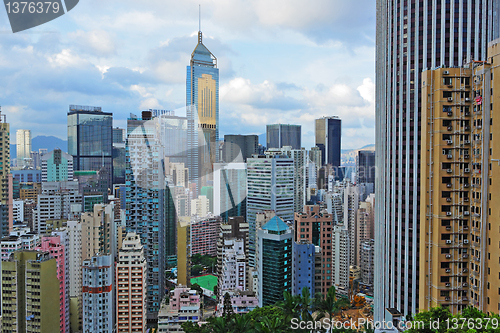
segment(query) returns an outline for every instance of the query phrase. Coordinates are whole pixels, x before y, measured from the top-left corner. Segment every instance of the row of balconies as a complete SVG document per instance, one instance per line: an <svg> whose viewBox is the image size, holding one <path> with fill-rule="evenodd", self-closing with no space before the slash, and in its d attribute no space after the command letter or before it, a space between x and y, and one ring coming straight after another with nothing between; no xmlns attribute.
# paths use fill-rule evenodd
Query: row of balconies
<svg viewBox="0 0 500 333"><path fill-rule="evenodd" d="M461 254L461 259L468 259L469 255L465 253ZM451 260L452 258L452 254L446 254L445 257L446 259ZM460 258L460 255L459 256Z"/></svg>

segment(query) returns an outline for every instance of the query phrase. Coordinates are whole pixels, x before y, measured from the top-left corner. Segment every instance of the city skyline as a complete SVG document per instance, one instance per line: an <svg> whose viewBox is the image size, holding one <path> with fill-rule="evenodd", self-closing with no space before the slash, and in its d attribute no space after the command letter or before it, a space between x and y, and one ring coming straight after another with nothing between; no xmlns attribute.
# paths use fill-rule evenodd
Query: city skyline
<svg viewBox="0 0 500 333"><path fill-rule="evenodd" d="M291 4L287 11L273 11L276 5L255 1L255 5L244 9L243 2L221 5L201 0L201 28L206 46L217 56L220 70L220 139L226 134L265 134L265 124L278 123L302 124L303 146L307 148L314 146L314 120L322 116L337 115L344 119L351 114L350 121L344 123L344 149L357 148L374 143L374 6L367 0L362 13L358 13L358 6L320 0L317 7L297 3ZM185 68L197 39L198 17L198 2L189 2L182 5L151 0L143 7L127 0L119 10L110 2L94 2L82 3L64 17L26 32L13 35L0 34L4 62L0 67L4 80L2 110L10 120L12 130L31 128L34 137L41 135L53 135L65 140L64 112L69 104L98 105L114 115L114 125L125 129L127 114L150 108L177 109L185 105ZM353 22L346 22L346 16L357 16ZM7 19L0 26L0 30L7 30ZM234 12L230 19L224 14L229 9ZM22 90L31 92L29 98L21 94ZM301 18L303 10L307 10L307 17ZM32 70L25 70L29 61ZM13 92L12 86L20 87Z"/></svg>

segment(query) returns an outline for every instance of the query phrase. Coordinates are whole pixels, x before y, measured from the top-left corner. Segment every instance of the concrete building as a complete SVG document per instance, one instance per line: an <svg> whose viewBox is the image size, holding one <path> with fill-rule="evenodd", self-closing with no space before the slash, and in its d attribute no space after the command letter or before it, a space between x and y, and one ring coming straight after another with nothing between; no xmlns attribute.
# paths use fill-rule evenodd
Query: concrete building
<svg viewBox="0 0 500 333"><path fill-rule="evenodd" d="M315 120L315 141L316 145L321 151L322 166L327 164L333 167L340 167L341 163L341 143L342 125L341 119L337 116L333 116L331 117L323 117Z"/></svg>
<svg viewBox="0 0 500 333"><path fill-rule="evenodd" d="M76 204L81 204L82 198L78 191L78 182L70 181L65 182L48 182L42 183L42 193L37 196L37 208L33 210L34 224L34 230L40 234L46 233L47 229L46 222L49 220L53 220L68 219L70 213L71 205Z"/></svg>
<svg viewBox="0 0 500 333"><path fill-rule="evenodd" d="M377 168L376 183L376 244L376 267L374 321L384 320L387 307L401 312L403 316L415 314L420 307L419 301L420 287L424 281L420 281L420 260L428 257L420 252L419 243L425 236L427 229L420 226L422 206L428 205L421 197L421 156L425 155L426 146L420 140L427 135L423 128L426 122L421 102L426 96L421 88L424 80L420 77L422 70L440 67L457 67L474 60L486 60L487 43L492 40L492 26L498 27L498 12L490 7L491 1L484 0L476 1L424 2L412 0L405 3L377 0L376 97L376 164Z"/></svg>
<svg viewBox="0 0 500 333"><path fill-rule="evenodd" d="M307 152L304 148L300 149L294 149L290 146L285 146L281 148L270 148L265 152L266 156L283 155L293 159L294 171L294 212L299 212L306 203L306 185L307 171L306 166L309 161L307 156Z"/></svg>
<svg viewBox="0 0 500 333"><path fill-rule="evenodd" d="M237 289L242 290L246 290L247 286L246 276L247 278L247 265L248 265L245 254L245 240L232 238L230 239L223 239L223 244L221 257L222 257L221 269L218 275L218 288L219 292L218 299L224 295L225 291Z"/></svg>
<svg viewBox="0 0 500 333"><path fill-rule="evenodd" d="M34 249L41 252L46 252L50 253L50 256L56 259L57 271L57 278L59 281L59 303L60 325L60 332L69 332L69 303L68 286L69 282L67 279L69 278L68 269L68 259L66 253L67 245L67 235L61 232L61 235L47 236L42 237L41 244Z"/></svg>
<svg viewBox="0 0 500 333"><path fill-rule="evenodd" d="M374 239L366 239L361 242L361 259L360 263L361 279L362 284L368 287L373 287L374 275Z"/></svg>
<svg viewBox="0 0 500 333"><path fill-rule="evenodd" d="M21 129L16 130L16 149L17 167L20 169L30 166L30 154L32 150L32 143L31 130Z"/></svg>
<svg viewBox="0 0 500 333"><path fill-rule="evenodd" d="M10 173L10 125L6 121L6 115L2 115L0 110L0 147L1 151L0 156L0 185L1 189L0 194L0 237L4 237L8 235L12 229L12 220L13 183L12 176Z"/></svg>
<svg viewBox="0 0 500 333"><path fill-rule="evenodd" d="M356 184L363 184L368 183L375 184L375 151L365 150L359 150L356 159Z"/></svg>
<svg viewBox="0 0 500 333"><path fill-rule="evenodd" d="M286 291L292 293L293 285L292 286L293 236L292 229L280 217L276 216L257 230L257 238L256 266L258 277L258 284L257 297L259 300L259 307L275 304L277 302L283 300L283 292Z"/></svg>
<svg viewBox="0 0 500 333"><path fill-rule="evenodd" d="M96 333L108 333L115 332L115 308L114 287L113 283L114 279L114 265L113 258L109 255L97 255L83 261L82 270L82 284L83 332Z"/></svg>
<svg viewBox="0 0 500 333"><path fill-rule="evenodd" d="M290 146L294 149L301 149L301 125L281 124L266 125L266 135L267 149L274 148L281 148L285 146Z"/></svg>
<svg viewBox="0 0 500 333"><path fill-rule="evenodd" d="M68 231L69 245L66 253L69 260L69 284L70 312L70 326L72 331L79 331L82 326L81 318L82 308L82 260L82 223L79 221L68 221L66 227Z"/></svg>
<svg viewBox="0 0 500 333"><path fill-rule="evenodd" d="M177 228L177 281L179 285L183 285L190 286L190 274L191 264L190 260L191 256L190 231L190 217L179 217Z"/></svg>
<svg viewBox="0 0 500 333"><path fill-rule="evenodd" d="M309 289L310 297L315 298L315 283L319 283L321 287L321 280L317 281L315 279L315 251L316 253L315 245L306 240L297 242L293 245L293 272L294 276L292 280L293 282L293 288L292 295L302 295L302 291L304 287Z"/></svg>
<svg viewBox="0 0 500 333"><path fill-rule="evenodd" d="M18 251L13 253L9 260L2 263L2 294L2 323L4 332L34 332L47 333L60 332L60 308L60 283L57 276L57 266L56 259L51 257L50 252L28 251Z"/></svg>
<svg viewBox="0 0 500 333"><path fill-rule="evenodd" d="M246 219L249 224L249 262L251 266L255 266L256 232L256 214L265 210L273 210L277 216L281 217L284 221L292 221L294 212L294 159L279 155L271 156L254 155L254 157L247 160L247 215Z"/></svg>
<svg viewBox="0 0 500 333"><path fill-rule="evenodd" d="M209 200L206 196L202 195L201 194L198 198L191 200L191 215L194 216L206 216L211 213L210 208L210 204Z"/></svg>
<svg viewBox="0 0 500 333"><path fill-rule="evenodd" d="M15 223L20 223L24 222L24 201L22 200L13 200L13 218Z"/></svg>
<svg viewBox="0 0 500 333"><path fill-rule="evenodd" d="M420 238L420 285L419 306L424 309L440 305L448 307L455 314L470 304L484 312L498 312L500 298L495 291L499 288L497 277L500 273L496 259L500 254L497 242L500 225L498 205L500 201L496 189L499 176L498 155L496 134L500 125L494 121L494 113L497 108L496 99L498 92L497 77L500 73L494 63L500 59L500 41L496 40L489 44L487 62L473 62L463 68L443 68L422 72L422 96L428 96L422 99L422 130L427 134L421 138L426 151L422 153L421 162L422 177L421 186L421 196L425 203L421 205L420 226L427 232ZM430 278L423 279L424 274Z"/></svg>
<svg viewBox="0 0 500 333"><path fill-rule="evenodd" d="M195 322L195 323L202 320L202 313L200 296L198 295L196 290L191 290L188 288L182 286L178 286L167 295L169 298L168 305L165 298L163 302L158 317L158 333L183 332L181 324L187 321Z"/></svg>
<svg viewBox="0 0 500 333"><path fill-rule="evenodd" d="M240 289L235 289L233 290L226 290L223 294L219 299L217 306L217 316L221 316L224 312L224 297L226 292L229 295L233 312L238 315L245 314L257 308L258 306L258 300L254 292L250 291L244 291Z"/></svg>
<svg viewBox="0 0 500 333"><path fill-rule="evenodd" d="M362 254L361 256L362 243L363 241L373 239L374 237L374 215L372 203L368 201L358 203L360 204L356 215L357 221L357 230L356 234L357 240L357 257L356 264L361 266Z"/></svg>
<svg viewBox="0 0 500 333"><path fill-rule="evenodd" d="M41 164L42 182L50 182L69 181L73 181L73 156L61 151L61 149L56 149L44 155L41 158Z"/></svg>
<svg viewBox="0 0 500 333"><path fill-rule="evenodd" d="M190 224L190 242L191 256L197 254L215 256L217 255L217 241L219 230L222 220L219 216L209 215L201 218L199 217L194 217Z"/></svg>
<svg viewBox="0 0 500 333"><path fill-rule="evenodd" d="M224 135L224 144L222 150L222 160L226 163L239 163L246 162L248 158L251 158L254 154L258 154L258 135Z"/></svg>
<svg viewBox="0 0 500 333"><path fill-rule="evenodd" d="M123 241L118 257L118 262L116 265L116 298L117 332L144 332L146 328L146 316L147 268L147 264L145 259L143 246L141 244L140 238L137 234L129 232Z"/></svg>
<svg viewBox="0 0 500 333"><path fill-rule="evenodd" d="M214 214L222 217L224 221L228 221L228 218L238 216L242 216L246 217L246 206L247 190L246 186L247 178L246 163L230 163L226 164L218 163L214 165Z"/></svg>
<svg viewBox="0 0 500 333"><path fill-rule="evenodd" d="M315 281L315 283L320 283L321 288L321 292L324 296L332 285L332 245L333 215L326 212L320 211L319 205L304 205L301 213L295 213L294 226L294 239L296 243L306 242L312 245L308 252L313 254L314 246L318 246L321 248L322 262L321 267L322 275L320 281Z"/></svg>
<svg viewBox="0 0 500 333"><path fill-rule="evenodd" d="M20 170L13 170L11 171L14 179L16 179L21 183L34 183L32 182L40 183L42 180L42 171L37 169L24 169Z"/></svg>
<svg viewBox="0 0 500 333"><path fill-rule="evenodd" d="M2 238L0 242L1 254L1 260L6 262L10 258L12 253L17 251L28 250L33 250L40 245L40 236L34 232L30 232L30 228L25 226L21 227L14 227L9 236Z"/></svg>
<svg viewBox="0 0 500 333"><path fill-rule="evenodd" d="M115 220L114 203L109 203L111 204L101 205L102 204L95 205L91 213L86 212L81 214L82 242L82 260L88 259L97 254L108 254L112 256L113 260L116 258L118 249L117 224Z"/></svg>

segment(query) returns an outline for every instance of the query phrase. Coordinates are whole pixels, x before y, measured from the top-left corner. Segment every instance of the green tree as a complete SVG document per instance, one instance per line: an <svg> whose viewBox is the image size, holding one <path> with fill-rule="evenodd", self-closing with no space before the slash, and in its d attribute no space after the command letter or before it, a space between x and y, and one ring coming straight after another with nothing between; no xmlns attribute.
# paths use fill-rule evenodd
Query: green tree
<svg viewBox="0 0 500 333"><path fill-rule="evenodd" d="M315 300L314 303L314 309L318 311L329 318L331 323L333 317L341 312L343 308L349 307L349 303L348 299L341 297L337 298L336 294L336 290L334 286L333 286L328 289L326 297L323 299L320 294ZM332 328L330 328L330 332L332 332Z"/></svg>
<svg viewBox="0 0 500 333"><path fill-rule="evenodd" d="M203 270L203 266L196 264L191 267L191 276L199 276Z"/></svg>
<svg viewBox="0 0 500 333"><path fill-rule="evenodd" d="M249 316L245 314L243 315L236 315L232 316L231 324L232 332L245 333L249 333L253 332L254 328L254 324L250 316Z"/></svg>
<svg viewBox="0 0 500 333"><path fill-rule="evenodd" d="M291 293L287 291L283 291L283 301L277 303L277 306L281 308L284 312L285 316L290 318L290 320L293 318L299 318L300 316L300 296L296 295L291 295Z"/></svg>
<svg viewBox="0 0 500 333"><path fill-rule="evenodd" d="M229 320L234 314L234 313L231 301L231 297L230 297L229 293L226 292L224 296L223 307L223 312L222 316L227 319Z"/></svg>
<svg viewBox="0 0 500 333"><path fill-rule="evenodd" d="M427 311L423 311L415 315L413 321L412 328L405 332L412 333L432 333L430 332L439 333L443 333L447 331L446 325L445 324L446 320L451 318L451 312L446 308L440 307L436 307ZM432 324L436 322L439 321L439 327L434 328ZM423 322L423 326L419 324Z"/></svg>
<svg viewBox="0 0 500 333"><path fill-rule="evenodd" d="M311 313L313 309L313 303L311 298L310 295L309 289L305 286L302 290L300 297L299 295L300 309L301 319L305 321L312 321L313 319Z"/></svg>

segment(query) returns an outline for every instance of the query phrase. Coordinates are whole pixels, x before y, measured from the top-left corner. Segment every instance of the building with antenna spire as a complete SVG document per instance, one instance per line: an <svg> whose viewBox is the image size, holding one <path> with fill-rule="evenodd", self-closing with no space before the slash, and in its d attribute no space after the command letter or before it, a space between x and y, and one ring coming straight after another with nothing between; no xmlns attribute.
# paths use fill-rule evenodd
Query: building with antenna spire
<svg viewBox="0 0 500 333"><path fill-rule="evenodd" d="M208 49L203 43L201 28L201 14L200 16L200 25L198 35L198 43L192 53L190 63L187 67L186 94L187 115L194 127L191 130L188 141L188 150L193 152L188 158L187 166L190 170L190 181L197 182L198 188L207 185L207 181L212 180L213 166L217 159L217 143L219 139L219 70L217 67L217 59ZM195 151L200 153L195 155Z"/></svg>

